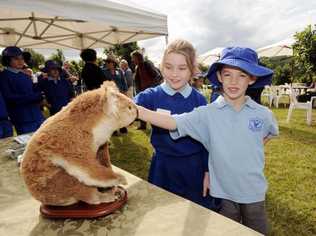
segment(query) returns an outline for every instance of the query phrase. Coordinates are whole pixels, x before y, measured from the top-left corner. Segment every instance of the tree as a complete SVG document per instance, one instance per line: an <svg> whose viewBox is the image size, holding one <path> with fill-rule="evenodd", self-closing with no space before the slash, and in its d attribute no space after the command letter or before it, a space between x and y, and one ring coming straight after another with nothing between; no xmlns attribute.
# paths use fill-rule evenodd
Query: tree
<svg viewBox="0 0 316 236"><path fill-rule="evenodd" d="M55 54L54 52L50 57L50 59L55 61L59 63L62 67L64 60L65 62L65 57L62 50L61 49L57 49Z"/></svg>
<svg viewBox="0 0 316 236"><path fill-rule="evenodd" d="M136 42L132 42L130 43L122 44L118 44L110 48L106 49L104 49L104 52L106 55L111 54L121 59L124 59L128 61L129 65L131 65L131 59L130 55L134 50L138 50L140 49Z"/></svg>
<svg viewBox="0 0 316 236"><path fill-rule="evenodd" d="M31 55L32 64L32 68L34 71L38 71L40 65L43 65L45 63L45 59L43 55L37 52L32 49L26 48L28 49L24 49L24 51L26 51L30 53Z"/></svg>
<svg viewBox="0 0 316 236"><path fill-rule="evenodd" d="M292 57L284 56L277 56L275 57L264 57L260 58L260 64L273 70L274 72L273 78L272 80L272 84L277 85L288 83L291 83L292 71L292 65L293 61Z"/></svg>
<svg viewBox="0 0 316 236"><path fill-rule="evenodd" d="M294 65L295 68L299 68L303 74L302 74L301 78L302 82L309 82L316 81L316 30L312 30L312 29L311 25L308 25L305 29L305 30L301 32L297 32L294 36L297 42L293 45Z"/></svg>
<svg viewBox="0 0 316 236"><path fill-rule="evenodd" d="M80 76L82 70L84 65L84 63L81 59L79 62L77 62L73 60L71 61L70 62L70 73L73 75Z"/></svg>

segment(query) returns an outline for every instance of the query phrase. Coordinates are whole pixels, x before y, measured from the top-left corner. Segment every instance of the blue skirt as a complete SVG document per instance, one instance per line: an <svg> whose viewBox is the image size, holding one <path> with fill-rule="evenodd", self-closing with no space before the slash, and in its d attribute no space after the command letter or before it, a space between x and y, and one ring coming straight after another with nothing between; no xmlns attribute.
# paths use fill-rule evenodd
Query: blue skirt
<svg viewBox="0 0 316 236"><path fill-rule="evenodd" d="M203 152L192 155L184 157L182 155L181 157L166 155L162 153L155 153L152 160L149 173L149 177L148 181L153 184L164 189L196 203L211 210L218 211L220 207L221 200L216 198L211 197L209 194L205 197L203 197L203 181L204 177L203 164L202 157L203 159Z"/></svg>

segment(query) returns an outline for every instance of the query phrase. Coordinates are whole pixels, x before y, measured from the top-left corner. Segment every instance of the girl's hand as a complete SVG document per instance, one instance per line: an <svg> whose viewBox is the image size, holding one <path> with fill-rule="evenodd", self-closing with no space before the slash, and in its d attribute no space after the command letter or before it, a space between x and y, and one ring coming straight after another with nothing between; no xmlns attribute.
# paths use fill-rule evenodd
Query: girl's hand
<svg viewBox="0 0 316 236"><path fill-rule="evenodd" d="M203 197L206 197L209 189L210 189L210 185L209 172L205 172L203 182Z"/></svg>
<svg viewBox="0 0 316 236"><path fill-rule="evenodd" d="M176 122L173 117L169 114L162 113L150 110L138 105L136 105L138 110L138 119L151 123L151 124L164 129L171 130L176 130L177 126L176 127Z"/></svg>

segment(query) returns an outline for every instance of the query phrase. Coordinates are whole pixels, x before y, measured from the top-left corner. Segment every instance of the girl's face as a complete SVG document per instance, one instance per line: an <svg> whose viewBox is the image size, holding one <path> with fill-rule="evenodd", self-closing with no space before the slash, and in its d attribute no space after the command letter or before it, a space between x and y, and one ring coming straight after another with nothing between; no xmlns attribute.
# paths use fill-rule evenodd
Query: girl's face
<svg viewBox="0 0 316 236"><path fill-rule="evenodd" d="M170 53L165 56L165 59L163 65L162 72L165 80L168 85L172 88L177 91L179 91L187 84L191 77L191 72L187 64L185 56L181 54L175 53Z"/></svg>
<svg viewBox="0 0 316 236"><path fill-rule="evenodd" d="M24 60L22 54L21 56L13 57L10 59L10 67L17 69L23 69L24 65Z"/></svg>
<svg viewBox="0 0 316 236"><path fill-rule="evenodd" d="M221 82L223 86L224 94L228 100L233 101L243 100L245 96L246 91L249 85L255 82L255 78L240 70L236 68L225 66L224 66L220 73L219 80Z"/></svg>

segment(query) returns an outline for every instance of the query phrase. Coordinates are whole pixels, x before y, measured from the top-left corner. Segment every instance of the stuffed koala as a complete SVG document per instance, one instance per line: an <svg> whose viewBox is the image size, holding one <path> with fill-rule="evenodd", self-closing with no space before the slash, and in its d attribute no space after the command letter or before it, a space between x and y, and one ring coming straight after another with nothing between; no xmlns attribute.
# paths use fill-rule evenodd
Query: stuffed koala
<svg viewBox="0 0 316 236"><path fill-rule="evenodd" d="M133 122L137 115L137 109L130 99L120 93L113 82L104 82L101 88L91 91L86 92L76 98L65 107L58 113L46 120L30 140L23 155L23 160L21 164L21 173L28 189L34 198L46 205L57 205L61 206L70 205L80 201L86 202L90 204L96 204L115 201L118 197L112 187L122 184L126 184L126 180L123 176L113 172L108 153L107 142L115 130L127 126ZM104 188L108 191L99 191Z"/></svg>

